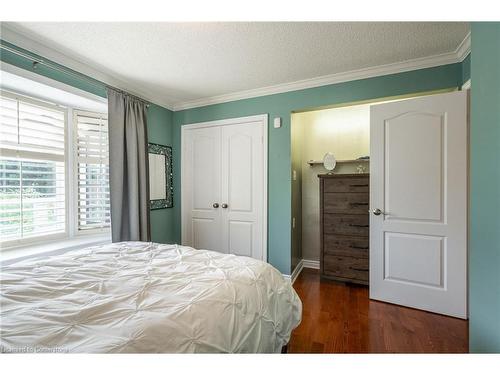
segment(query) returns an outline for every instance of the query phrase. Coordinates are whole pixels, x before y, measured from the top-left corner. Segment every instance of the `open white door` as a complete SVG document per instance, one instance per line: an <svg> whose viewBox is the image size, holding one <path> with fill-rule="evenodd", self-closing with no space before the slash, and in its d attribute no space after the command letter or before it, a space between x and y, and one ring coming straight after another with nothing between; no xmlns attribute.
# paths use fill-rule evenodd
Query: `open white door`
<svg viewBox="0 0 500 375"><path fill-rule="evenodd" d="M467 165L467 92L454 92L371 106L371 127L370 204L372 212L370 216L370 298L406 306L462 318L467 318Z"/></svg>

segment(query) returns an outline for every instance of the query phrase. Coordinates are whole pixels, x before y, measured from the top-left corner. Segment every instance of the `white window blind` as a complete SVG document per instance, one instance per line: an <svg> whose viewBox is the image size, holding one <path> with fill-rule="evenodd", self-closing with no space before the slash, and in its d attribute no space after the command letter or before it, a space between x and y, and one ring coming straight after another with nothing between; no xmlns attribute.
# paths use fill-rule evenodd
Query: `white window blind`
<svg viewBox="0 0 500 375"><path fill-rule="evenodd" d="M55 234L62 234L66 232L66 194L65 159L65 133L66 113L64 109L45 103L26 99L2 92L0 98L0 242L17 241L27 238Z"/></svg>
<svg viewBox="0 0 500 375"><path fill-rule="evenodd" d="M108 129L107 115L103 114L79 111L75 111L76 141L76 156L78 175L77 177L78 181L78 221L77 225L78 231L85 231L102 229L110 227L110 207L109 174Z"/></svg>

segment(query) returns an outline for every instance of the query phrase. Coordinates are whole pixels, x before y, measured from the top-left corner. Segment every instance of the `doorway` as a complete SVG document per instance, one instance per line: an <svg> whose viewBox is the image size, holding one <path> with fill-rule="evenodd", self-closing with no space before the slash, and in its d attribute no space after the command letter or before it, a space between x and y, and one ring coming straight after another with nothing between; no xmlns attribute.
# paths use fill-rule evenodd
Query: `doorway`
<svg viewBox="0 0 500 375"><path fill-rule="evenodd" d="M463 318L467 317L466 281L467 277L467 94L462 91L380 102L292 114L292 231L292 264L297 275L302 267L319 268L322 279L356 282L368 275L352 276L366 269L370 274L370 298L401 305ZM330 172L323 167L322 158L325 153L332 153L338 160L334 170ZM353 234L370 237L369 247L358 238L354 238ZM369 176L369 184L361 184L356 174ZM356 185L343 181L349 176L357 180ZM369 185L369 195L360 197ZM324 270L326 263L332 269Z"/></svg>
<svg viewBox="0 0 500 375"><path fill-rule="evenodd" d="M369 161L365 158L369 156L370 138L370 104L365 104L293 113L291 124L292 184L292 271L298 267L304 266L308 268L320 268L321 247L320 228L320 180L317 175L329 173L323 166L323 159L326 153L332 153L338 162L333 172L339 175L362 173L369 172Z"/></svg>

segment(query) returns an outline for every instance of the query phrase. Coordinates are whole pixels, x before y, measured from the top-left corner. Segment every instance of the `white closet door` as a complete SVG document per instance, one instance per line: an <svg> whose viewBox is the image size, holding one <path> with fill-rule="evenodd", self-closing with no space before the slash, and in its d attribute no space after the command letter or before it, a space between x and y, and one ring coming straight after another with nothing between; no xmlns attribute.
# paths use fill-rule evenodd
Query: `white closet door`
<svg viewBox="0 0 500 375"><path fill-rule="evenodd" d="M267 261L266 241L267 229L267 115L254 116L194 124L184 125L182 131L182 179L181 184L182 206L182 243L198 249L205 249L245 256Z"/></svg>
<svg viewBox="0 0 500 375"><path fill-rule="evenodd" d="M222 128L222 235L223 240L222 251L228 253L263 259L263 210L264 188L264 155L263 134L264 128L261 121L256 121L224 126Z"/></svg>
<svg viewBox="0 0 500 375"><path fill-rule="evenodd" d="M467 267L467 123L466 119L467 99L465 92L455 92L371 106L371 150L370 204L373 211L370 220L370 298L463 318L467 317Z"/></svg>
<svg viewBox="0 0 500 375"><path fill-rule="evenodd" d="M209 127L208 128L190 129L184 133L183 142L183 176L182 180L183 208L184 213L182 226L183 236L183 244L199 249L204 249L218 251L222 250L221 217L220 201L221 195L221 127Z"/></svg>

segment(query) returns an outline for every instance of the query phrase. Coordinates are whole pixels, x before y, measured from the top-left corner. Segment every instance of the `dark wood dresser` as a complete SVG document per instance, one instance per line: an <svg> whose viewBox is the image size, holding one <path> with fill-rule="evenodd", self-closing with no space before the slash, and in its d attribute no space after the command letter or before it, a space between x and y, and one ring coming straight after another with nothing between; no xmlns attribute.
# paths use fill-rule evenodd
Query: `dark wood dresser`
<svg viewBox="0 0 500 375"><path fill-rule="evenodd" d="M369 174L323 174L318 176L320 180L320 220L321 252L320 257L321 277L339 281L368 285L369 275Z"/></svg>

